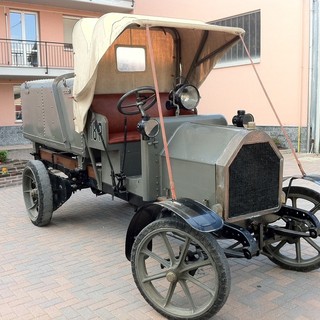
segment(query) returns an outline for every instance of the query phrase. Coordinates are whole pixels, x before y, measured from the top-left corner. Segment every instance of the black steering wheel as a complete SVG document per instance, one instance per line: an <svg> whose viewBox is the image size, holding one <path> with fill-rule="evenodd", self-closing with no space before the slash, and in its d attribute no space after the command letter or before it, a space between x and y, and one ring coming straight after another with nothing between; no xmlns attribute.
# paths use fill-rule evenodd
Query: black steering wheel
<svg viewBox="0 0 320 320"><path fill-rule="evenodd" d="M154 87L148 86L142 86L129 91L122 96L119 100L117 104L117 108L119 112L125 115L135 115L141 113L142 116L145 116L145 111L151 108L155 103L157 99L156 94ZM135 102L127 103L129 104L124 104L125 100L129 99L129 97L135 95Z"/></svg>

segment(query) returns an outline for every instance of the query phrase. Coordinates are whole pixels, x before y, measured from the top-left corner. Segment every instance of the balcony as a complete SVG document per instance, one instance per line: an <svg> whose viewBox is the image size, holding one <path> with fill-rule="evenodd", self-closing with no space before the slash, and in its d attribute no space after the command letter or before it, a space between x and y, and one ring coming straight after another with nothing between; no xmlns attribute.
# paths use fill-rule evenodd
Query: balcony
<svg viewBox="0 0 320 320"><path fill-rule="evenodd" d="M0 78L22 78L33 79L47 77L55 77L62 74L70 72L73 68L73 52L72 45L67 43L63 43L39 41L26 41L10 39L0 39Z"/></svg>
<svg viewBox="0 0 320 320"><path fill-rule="evenodd" d="M29 1L23 0L11 0L11 2L26 3L37 5L44 5L52 7L58 7L79 10L92 11L101 13L114 12L119 12L128 13L132 11L134 6L134 0L53 0L27 0Z"/></svg>

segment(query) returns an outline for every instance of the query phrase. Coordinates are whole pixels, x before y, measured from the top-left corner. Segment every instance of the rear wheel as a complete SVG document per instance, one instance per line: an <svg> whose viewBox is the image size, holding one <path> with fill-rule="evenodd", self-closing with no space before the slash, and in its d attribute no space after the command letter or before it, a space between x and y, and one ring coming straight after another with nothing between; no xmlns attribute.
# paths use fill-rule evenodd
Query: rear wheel
<svg viewBox="0 0 320 320"><path fill-rule="evenodd" d="M23 192L25 205L28 212L29 217L33 224L37 226L44 226L50 223L52 217L53 209L53 197L51 184L50 180L49 175L46 168L42 162L37 160L30 160L27 164L23 172L22 183Z"/></svg>
<svg viewBox="0 0 320 320"><path fill-rule="evenodd" d="M320 237L315 238L287 236L274 243L266 245L264 248L270 260L283 268L291 270L308 272L317 269L320 267ZM320 194L313 190L304 187L292 186L289 190L287 186L283 189L287 196L287 205L306 210L315 215L320 220ZM306 223L300 220L286 217L282 217L283 226L287 228L289 226L292 230L305 232L309 229Z"/></svg>
<svg viewBox="0 0 320 320"><path fill-rule="evenodd" d="M230 290L230 272L227 260L222 250L215 239L211 234L202 233L193 229L187 223L171 218L154 221L142 230L134 242L131 258L133 277L138 288L145 299L151 306L168 319L206 319L211 317L219 311L226 301Z"/></svg>

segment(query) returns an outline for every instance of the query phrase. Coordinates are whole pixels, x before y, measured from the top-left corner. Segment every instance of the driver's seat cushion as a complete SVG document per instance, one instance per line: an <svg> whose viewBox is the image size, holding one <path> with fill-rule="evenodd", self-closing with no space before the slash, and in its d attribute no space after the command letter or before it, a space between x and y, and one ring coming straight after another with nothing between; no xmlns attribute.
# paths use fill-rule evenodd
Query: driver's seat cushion
<svg viewBox="0 0 320 320"><path fill-rule="evenodd" d="M140 141L141 136L137 129L137 125L141 118L141 114L125 116L118 111L117 104L122 95L123 94L95 94L91 106L91 110L96 113L103 115L107 118L108 122L109 137L108 144L123 143L124 141L124 125L125 117L127 118L127 142ZM175 116L175 110L167 110L165 105L168 98L168 93L161 93L160 97L163 115L164 117ZM146 112L149 116L154 117L158 117L158 112L157 103ZM135 103L135 99L133 96L129 96L124 102L126 106L131 103Z"/></svg>

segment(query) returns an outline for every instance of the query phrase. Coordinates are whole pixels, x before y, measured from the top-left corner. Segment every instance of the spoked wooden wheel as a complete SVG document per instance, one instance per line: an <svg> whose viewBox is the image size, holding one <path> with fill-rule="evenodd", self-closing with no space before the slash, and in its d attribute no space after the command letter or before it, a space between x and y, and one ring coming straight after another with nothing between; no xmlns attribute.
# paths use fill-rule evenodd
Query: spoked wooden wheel
<svg viewBox="0 0 320 320"><path fill-rule="evenodd" d="M53 209L53 200L52 189L50 181L49 175L46 168L42 162L37 160L33 160L28 162L23 172L22 183L23 192L25 205L28 212L29 217L33 224L37 226L44 226L50 223L52 217Z"/></svg>
<svg viewBox="0 0 320 320"><path fill-rule="evenodd" d="M144 298L151 306L168 319L206 319L211 317L219 311L227 299L230 288L230 272L227 260L223 252L212 235L196 231L184 222L171 218L156 220L143 229L137 237L133 246L131 259L133 276L137 286Z"/></svg>
<svg viewBox="0 0 320 320"><path fill-rule="evenodd" d="M309 271L317 269L320 267L320 237L315 238L305 237L284 236L277 242L265 246L264 248L270 260L282 267L286 269L298 271ZM286 204L294 208L298 208L306 210L310 212L320 219L320 194L313 190L304 187L292 186L288 191L288 187L284 188L284 192L289 194L287 197L288 199ZM305 222L284 217L282 218L283 226L290 229L305 232L309 229Z"/></svg>

